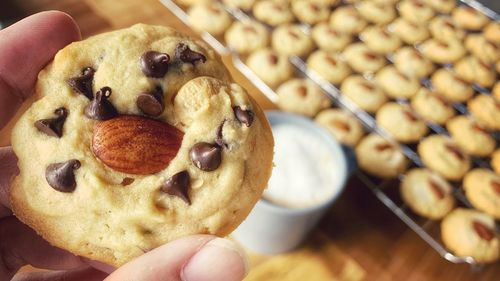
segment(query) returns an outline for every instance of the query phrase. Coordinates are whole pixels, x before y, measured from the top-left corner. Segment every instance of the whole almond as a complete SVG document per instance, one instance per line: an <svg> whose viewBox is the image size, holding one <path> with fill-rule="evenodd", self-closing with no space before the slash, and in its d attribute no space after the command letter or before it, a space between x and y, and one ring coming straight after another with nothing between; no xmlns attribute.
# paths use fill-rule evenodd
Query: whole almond
<svg viewBox="0 0 500 281"><path fill-rule="evenodd" d="M95 156L100 159L103 163L114 170L130 174L148 175L159 172L168 166L170 162L177 154L182 142L183 137L183 133L176 128L170 125L160 121L139 116L125 115L105 121L98 122L94 128L92 144L92 150Z"/></svg>
<svg viewBox="0 0 500 281"><path fill-rule="evenodd" d="M492 230L481 222L477 221L479 220L474 220L472 223L475 231L481 238L487 241L491 241L494 237L495 235Z"/></svg>

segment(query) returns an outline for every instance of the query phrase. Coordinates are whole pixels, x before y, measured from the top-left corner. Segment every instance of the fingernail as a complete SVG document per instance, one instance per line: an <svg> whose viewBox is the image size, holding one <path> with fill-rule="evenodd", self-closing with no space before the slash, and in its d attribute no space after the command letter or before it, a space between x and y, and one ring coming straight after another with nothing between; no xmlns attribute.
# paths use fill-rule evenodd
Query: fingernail
<svg viewBox="0 0 500 281"><path fill-rule="evenodd" d="M249 267L248 259L242 248L235 243L229 240L220 238L215 238L203 246L188 262L184 267L181 273L181 279L184 281L202 281L220 280L231 281L242 280L247 274Z"/></svg>

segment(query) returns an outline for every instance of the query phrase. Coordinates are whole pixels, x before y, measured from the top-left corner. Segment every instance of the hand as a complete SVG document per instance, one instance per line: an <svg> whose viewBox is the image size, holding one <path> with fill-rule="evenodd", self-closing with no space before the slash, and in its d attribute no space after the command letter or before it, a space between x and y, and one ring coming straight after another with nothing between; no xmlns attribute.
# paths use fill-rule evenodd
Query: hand
<svg viewBox="0 0 500 281"><path fill-rule="evenodd" d="M28 227L15 218L10 210L8 195L10 178L18 173L16 158L11 148L0 148L0 280L73 280L138 280L142 281L159 280L186 280L190 281L201 280L240 280L245 276L247 268L244 255L231 241L208 235L194 235L171 242L145 254L117 269L81 258L63 250L53 247ZM51 60L57 51L73 41L80 39L80 31L72 18L61 12L52 11L37 14L29 17L0 32L0 129L10 120L24 100L32 95L38 72ZM40 268L52 270L34 273L15 273L23 266L28 264Z"/></svg>

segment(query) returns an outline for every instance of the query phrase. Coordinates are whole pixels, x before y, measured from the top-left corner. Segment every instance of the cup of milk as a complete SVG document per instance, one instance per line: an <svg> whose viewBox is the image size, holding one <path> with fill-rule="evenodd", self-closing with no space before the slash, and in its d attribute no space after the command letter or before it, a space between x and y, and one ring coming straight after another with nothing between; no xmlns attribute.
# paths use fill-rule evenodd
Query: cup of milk
<svg viewBox="0 0 500 281"><path fill-rule="evenodd" d="M303 242L310 231L342 192L349 174L349 159L339 143L331 135L308 118L288 113L276 111L267 111L266 115L271 125L275 142L274 166L271 178L263 195L245 221L231 235L245 247L256 252L267 254L276 254L286 252L295 248Z"/></svg>

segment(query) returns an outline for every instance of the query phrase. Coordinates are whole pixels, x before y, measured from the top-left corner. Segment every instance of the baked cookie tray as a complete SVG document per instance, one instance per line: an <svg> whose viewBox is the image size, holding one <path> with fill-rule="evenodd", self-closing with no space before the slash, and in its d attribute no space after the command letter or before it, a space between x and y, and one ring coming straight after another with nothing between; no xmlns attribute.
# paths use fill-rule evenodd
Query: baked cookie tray
<svg viewBox="0 0 500 281"><path fill-rule="evenodd" d="M472 256L458 256L449 251L442 242L440 234L440 220L433 220L422 217L412 212L399 195L399 184L405 176L401 173L397 178L386 180L375 177L357 169L354 173L374 194L388 208L440 255L449 262L470 264L474 270L479 270L487 264L478 263ZM374 115L363 110L349 100L342 96L339 88L325 80L313 71L309 70L303 58L293 56L289 59L295 69L294 77L307 78L316 83L333 102L332 107L342 108L352 113L361 123L367 133L374 132L390 140L390 135L382 129L377 126ZM222 36L213 36L207 32L201 32L200 36L217 51L222 55L232 55L234 66L261 91L268 99L277 105L278 97L277 93L257 76L243 61L247 58L241 56L226 45ZM500 15L476 0L457 0L457 5L467 5L481 12L494 21L500 21ZM424 166L416 150L416 144L405 144L399 143L404 154L411 161L408 169ZM189 17L185 8L170 0L159 0L164 5L182 21L190 27ZM457 207L473 208L467 199L459 183L451 183L454 189L453 193L457 200ZM236 22L247 19L255 19L251 13L225 6L225 8ZM428 122L429 134L441 134L448 135L446 128L442 125ZM490 168L488 161L483 158L471 157L472 168ZM462 103L454 103L457 114L468 114L467 106ZM477 85L472 86L477 93L490 93L490 90ZM422 81L422 87L431 87L429 76ZM304 31L310 34L312 28L306 24L300 23L303 27ZM496 141L500 144L500 132L496 131L492 133ZM390 53L386 57L389 63L393 63L393 59ZM496 220L496 228L500 233L500 221ZM399 103L408 103L408 100L394 100Z"/></svg>

